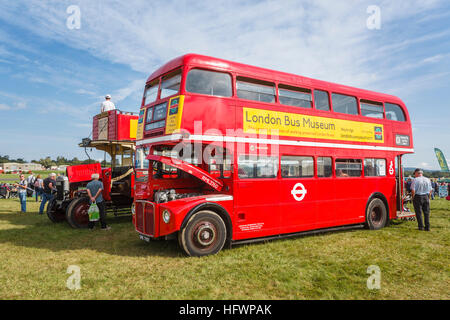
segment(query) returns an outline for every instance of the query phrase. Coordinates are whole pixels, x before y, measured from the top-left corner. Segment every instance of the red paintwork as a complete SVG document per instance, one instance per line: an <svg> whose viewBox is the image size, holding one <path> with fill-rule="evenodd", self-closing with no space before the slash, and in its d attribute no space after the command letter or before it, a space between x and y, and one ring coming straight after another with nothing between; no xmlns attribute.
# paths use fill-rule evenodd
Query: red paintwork
<svg viewBox="0 0 450 320"><path fill-rule="evenodd" d="M119 141L126 140L135 140L135 138L130 136L130 120L138 120L138 116L123 112L119 110L112 110L108 112L108 140L115 140ZM102 114L93 117L93 140L99 140L98 134L99 134L98 130L103 128L99 128L99 118L104 115Z"/></svg>
<svg viewBox="0 0 450 320"><path fill-rule="evenodd" d="M101 177L102 173L102 172L100 163L96 163L92 164L87 164L71 166L67 167L66 172L67 170L67 176L69 180L70 183L89 181L92 180L91 175L95 173L99 174Z"/></svg>
<svg viewBox="0 0 450 320"><path fill-rule="evenodd" d="M146 159L153 161L159 161L163 163L187 172L192 175L196 177L210 186L217 191L221 191L223 184L220 180L218 180L213 177L207 172L203 170L184 161L178 159L162 156L153 155L149 155Z"/></svg>
<svg viewBox="0 0 450 320"><path fill-rule="evenodd" d="M110 168L104 168L102 171L102 175L101 175L104 188L102 192L102 194L103 198L107 201L110 201L111 199L110 193L111 191L111 177L112 169Z"/></svg>
<svg viewBox="0 0 450 320"><path fill-rule="evenodd" d="M394 96L308 78L296 75L251 66L215 58L192 54L188 54L172 60L157 70L148 78L147 83L181 67L183 74L179 95L184 95L184 103L181 129L196 135L225 135L229 137L257 137L253 135L237 132L227 133L227 129L238 130L243 128L243 107L262 109L370 123L378 123L384 125L384 143L375 144L381 147L396 147L396 151L370 150L361 149L367 146L373 146L374 143L291 137L278 137L284 141L305 141L313 143L317 141L342 145L348 144L361 146L361 148L316 147L278 145L279 158L283 155L312 156L317 164L317 157L333 157L333 177L327 178L318 178L316 166L313 178L282 178L279 168L277 178L267 179L238 179L237 157L241 154L249 154L260 145L256 144L230 142L224 146L244 151L233 153L233 175L227 179L215 178L225 185L223 194L234 196L232 200L210 201L207 196L182 199L154 205L154 233L150 236L157 237L178 231L187 213L197 205L206 202L216 202L225 208L232 220L232 239L237 240L365 222L365 211L369 197L375 192L383 194L387 200L390 218L395 218L397 209L396 199L401 195L397 195L395 172L389 173L389 166L394 166L397 156L411 152L413 141L410 119L406 106L400 99ZM394 121L386 119L375 119L358 115L353 115L281 105L277 99L275 103L267 103L238 99L235 88L232 97L217 97L185 92L185 80L187 72L193 68L201 68L229 73L233 78L233 89L238 75L272 82L301 87L312 90L317 89L327 91L331 97L331 93L347 94L357 98L359 110L359 100L364 99L385 103L396 103L402 108L406 118L405 122ZM334 169L334 160L338 158L379 158L386 159L386 177L361 177L337 178ZM136 199L152 200L154 191L164 189L189 187L209 193L218 193L198 184L198 180L189 180L167 179L153 180L151 171L147 181L136 182ZM300 182L306 188L307 194L301 202L295 201L291 193L295 185ZM410 136L410 146L404 147L395 145L395 134L401 134ZM164 209L168 209L174 218L166 225L160 217ZM155 142L144 145L152 150L158 144L172 145L177 142ZM159 99L147 106L142 103L142 108L168 101L170 97ZM154 138L154 132L144 133L144 140ZM194 130L194 121L202 121L201 129ZM137 231L143 233L138 222L134 220ZM220 133L211 133L211 129L216 129ZM208 144L209 140L204 138L203 143ZM152 160L163 160L152 156ZM269 144L268 152L273 148Z"/></svg>

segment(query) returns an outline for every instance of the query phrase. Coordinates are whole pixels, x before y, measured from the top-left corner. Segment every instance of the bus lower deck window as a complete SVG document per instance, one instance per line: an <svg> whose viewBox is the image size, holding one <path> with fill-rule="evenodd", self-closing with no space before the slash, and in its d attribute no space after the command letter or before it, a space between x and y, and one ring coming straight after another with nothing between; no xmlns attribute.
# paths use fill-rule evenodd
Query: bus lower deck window
<svg viewBox="0 0 450 320"><path fill-rule="evenodd" d="M317 160L317 173L318 177L331 177L332 175L332 161L331 157L318 157Z"/></svg>
<svg viewBox="0 0 450 320"><path fill-rule="evenodd" d="M335 163L336 177L360 177L362 173L362 161L359 159L336 159Z"/></svg>
<svg viewBox="0 0 450 320"><path fill-rule="evenodd" d="M365 159L364 162L364 175L367 176L386 176L386 160L384 159Z"/></svg>
<svg viewBox="0 0 450 320"><path fill-rule="evenodd" d="M310 177L314 177L314 162L313 157L297 156L283 156L281 159L281 173L282 177L287 178Z"/></svg>
<svg viewBox="0 0 450 320"><path fill-rule="evenodd" d="M239 178L243 179L258 178L274 178L277 176L278 168L278 158L274 157L262 157L242 155L238 159L238 174Z"/></svg>

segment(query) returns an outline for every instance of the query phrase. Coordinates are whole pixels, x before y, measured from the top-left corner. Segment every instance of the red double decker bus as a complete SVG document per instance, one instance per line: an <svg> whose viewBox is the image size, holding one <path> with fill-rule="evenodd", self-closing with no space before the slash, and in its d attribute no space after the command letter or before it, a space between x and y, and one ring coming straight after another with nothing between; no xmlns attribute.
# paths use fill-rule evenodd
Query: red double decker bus
<svg viewBox="0 0 450 320"><path fill-rule="evenodd" d="M153 238L177 238L181 247L188 255L197 256L217 253L226 245L339 229L365 226L370 229L379 229L389 224L390 220L412 214L403 211L402 155L414 152L410 119L404 103L397 97L219 59L193 54L188 54L170 61L152 74L147 80L138 122L136 164L140 175L136 178L133 223L141 238L148 241Z"/></svg>

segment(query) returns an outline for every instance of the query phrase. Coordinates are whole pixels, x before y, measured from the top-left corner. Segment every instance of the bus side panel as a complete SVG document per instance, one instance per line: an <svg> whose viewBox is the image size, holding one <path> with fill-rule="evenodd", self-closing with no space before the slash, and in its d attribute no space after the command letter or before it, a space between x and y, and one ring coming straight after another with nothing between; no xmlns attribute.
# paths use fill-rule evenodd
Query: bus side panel
<svg viewBox="0 0 450 320"><path fill-rule="evenodd" d="M281 224L281 233L291 233L310 229L314 228L317 223L316 208L317 184L315 178L281 178L280 185L280 204Z"/></svg>

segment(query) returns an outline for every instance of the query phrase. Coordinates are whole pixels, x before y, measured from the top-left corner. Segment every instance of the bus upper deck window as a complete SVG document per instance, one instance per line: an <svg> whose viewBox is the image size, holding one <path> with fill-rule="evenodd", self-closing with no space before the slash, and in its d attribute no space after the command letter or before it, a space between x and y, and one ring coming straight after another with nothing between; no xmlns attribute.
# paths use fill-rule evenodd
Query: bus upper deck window
<svg viewBox="0 0 450 320"><path fill-rule="evenodd" d="M280 84L278 87L279 89L279 95L280 103L284 105L295 106L306 108L312 108L312 104L311 91L308 89L299 88Z"/></svg>
<svg viewBox="0 0 450 320"><path fill-rule="evenodd" d="M332 96L332 101L333 109L335 112L353 115L358 115L358 110L357 105L356 98L352 96L345 95L333 93Z"/></svg>
<svg viewBox="0 0 450 320"><path fill-rule="evenodd" d="M398 105L389 103L385 103L386 114L386 118L390 120L401 121L406 121L406 118L401 107Z"/></svg>
<svg viewBox="0 0 450 320"><path fill-rule="evenodd" d="M179 92L181 80L181 70L177 70L163 77L161 85L161 91L160 98L162 99L169 96L177 94Z"/></svg>
<svg viewBox="0 0 450 320"><path fill-rule="evenodd" d="M146 87L144 95L145 100L144 101L144 105L147 105L155 101L157 97L159 84L159 80L154 80L156 81L153 81Z"/></svg>
<svg viewBox="0 0 450 320"><path fill-rule="evenodd" d="M330 110L329 97L328 92L320 90L314 90L315 109L320 110L328 111Z"/></svg>
<svg viewBox="0 0 450 320"><path fill-rule="evenodd" d="M215 96L230 97L232 96L232 80L230 74L197 69L193 69L188 72L186 83L186 91L196 93Z"/></svg>
<svg viewBox="0 0 450 320"><path fill-rule="evenodd" d="M275 85L269 82L252 79L244 78L238 76L236 85L237 89L237 95L239 98L258 101L271 103L275 102Z"/></svg>
<svg viewBox="0 0 450 320"><path fill-rule="evenodd" d="M369 101L365 100L361 100L360 102L361 112L362 115L368 117L382 119L384 118L384 112L383 108L382 103Z"/></svg>

